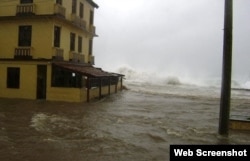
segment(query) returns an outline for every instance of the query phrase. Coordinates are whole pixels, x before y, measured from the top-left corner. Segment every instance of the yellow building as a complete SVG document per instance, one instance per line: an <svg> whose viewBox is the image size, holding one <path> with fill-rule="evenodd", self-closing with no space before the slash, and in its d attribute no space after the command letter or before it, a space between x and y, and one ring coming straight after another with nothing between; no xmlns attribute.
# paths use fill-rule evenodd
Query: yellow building
<svg viewBox="0 0 250 161"><path fill-rule="evenodd" d="M38 99L79 102L88 101L93 98L116 92L122 87L122 79L123 75L110 73L101 70L103 69L93 67L94 63L94 57L92 52L93 44L93 39L96 35L94 23L94 10L99 6L91 0L10 0L0 1L0 97L11 98Z"/></svg>

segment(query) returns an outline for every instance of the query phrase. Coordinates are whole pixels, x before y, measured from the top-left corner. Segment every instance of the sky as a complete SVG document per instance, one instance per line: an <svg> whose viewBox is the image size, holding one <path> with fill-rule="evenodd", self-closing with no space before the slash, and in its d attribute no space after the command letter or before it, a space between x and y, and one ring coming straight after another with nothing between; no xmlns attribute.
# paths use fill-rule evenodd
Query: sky
<svg viewBox="0 0 250 161"><path fill-rule="evenodd" d="M155 72L162 74L174 75L179 77L206 78L221 77L222 67L223 39L224 13L224 0L93 0L100 6L95 11L95 24L98 37L94 38L94 44L95 66L101 67L108 70L115 70L120 67L127 66L137 70ZM234 0L234 13L233 17L234 21L233 32L233 79L241 79L241 81L250 81L250 7L250 0Z"/></svg>

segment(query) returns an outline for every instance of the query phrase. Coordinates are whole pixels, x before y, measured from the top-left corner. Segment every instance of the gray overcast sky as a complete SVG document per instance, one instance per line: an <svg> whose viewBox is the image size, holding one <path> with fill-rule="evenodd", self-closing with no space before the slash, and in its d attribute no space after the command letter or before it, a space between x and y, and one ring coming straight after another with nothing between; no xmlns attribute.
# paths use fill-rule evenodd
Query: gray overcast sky
<svg viewBox="0 0 250 161"><path fill-rule="evenodd" d="M224 0L93 0L100 6L95 13L95 23L99 37L95 38L94 43L94 53L96 57L96 66L106 69L115 69L124 64L140 70L156 71L162 73L169 73L173 75L182 76L188 75L194 77L219 77L221 73L223 37L224 7ZM234 0L234 19L233 76L250 80L250 7L250 0Z"/></svg>

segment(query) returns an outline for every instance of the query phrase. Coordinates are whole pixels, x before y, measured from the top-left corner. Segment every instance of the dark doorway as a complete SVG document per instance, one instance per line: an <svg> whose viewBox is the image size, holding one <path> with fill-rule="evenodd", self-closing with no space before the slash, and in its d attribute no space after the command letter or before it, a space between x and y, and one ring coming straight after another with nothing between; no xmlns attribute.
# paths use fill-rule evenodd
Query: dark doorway
<svg viewBox="0 0 250 161"><path fill-rule="evenodd" d="M38 65L37 68L37 99L46 99L46 90L47 74L47 66L45 65Z"/></svg>

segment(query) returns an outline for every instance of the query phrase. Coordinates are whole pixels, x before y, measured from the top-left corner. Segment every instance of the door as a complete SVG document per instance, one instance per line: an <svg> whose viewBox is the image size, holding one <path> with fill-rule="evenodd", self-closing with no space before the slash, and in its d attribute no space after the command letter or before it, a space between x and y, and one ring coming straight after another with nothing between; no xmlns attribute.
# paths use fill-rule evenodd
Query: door
<svg viewBox="0 0 250 161"><path fill-rule="evenodd" d="M38 65L37 68L37 99L46 99L46 90L47 74L47 66L45 65Z"/></svg>

